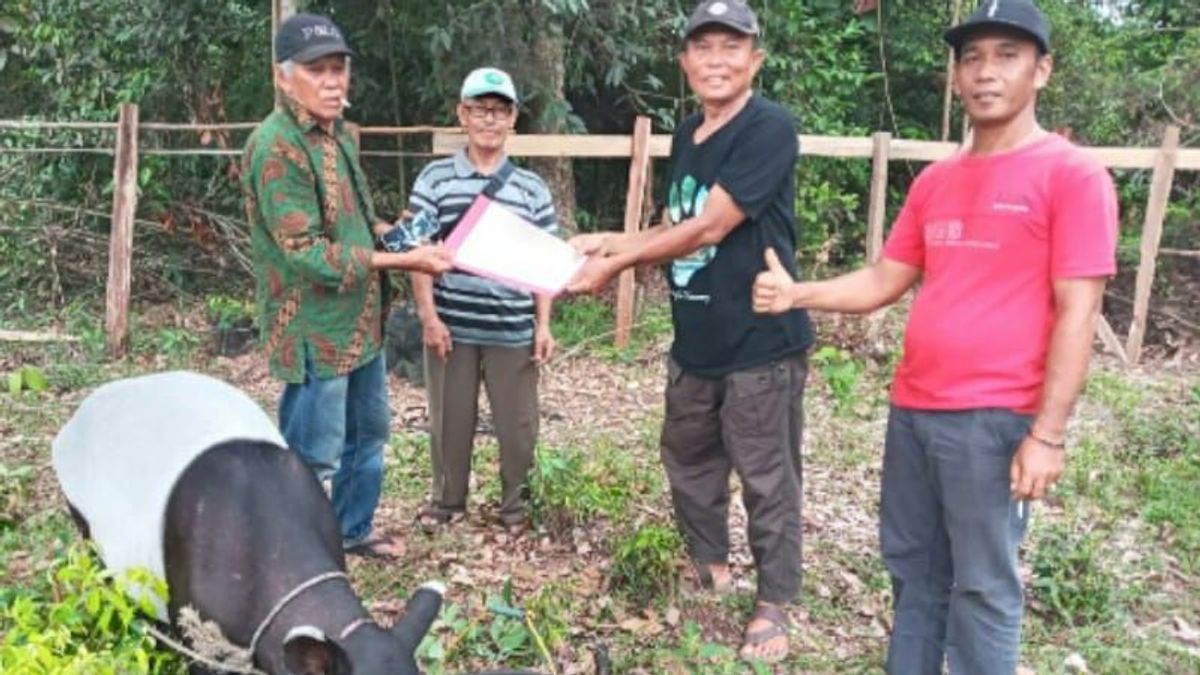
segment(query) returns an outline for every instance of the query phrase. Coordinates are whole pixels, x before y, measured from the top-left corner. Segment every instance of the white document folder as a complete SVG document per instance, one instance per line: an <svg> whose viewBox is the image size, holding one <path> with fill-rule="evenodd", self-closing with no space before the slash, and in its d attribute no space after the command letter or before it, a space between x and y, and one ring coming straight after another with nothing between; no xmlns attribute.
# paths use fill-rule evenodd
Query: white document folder
<svg viewBox="0 0 1200 675"><path fill-rule="evenodd" d="M551 296L559 294L587 259L564 241L530 223L502 205L482 195L477 197L445 243L453 254L453 263L456 267L524 291Z"/></svg>

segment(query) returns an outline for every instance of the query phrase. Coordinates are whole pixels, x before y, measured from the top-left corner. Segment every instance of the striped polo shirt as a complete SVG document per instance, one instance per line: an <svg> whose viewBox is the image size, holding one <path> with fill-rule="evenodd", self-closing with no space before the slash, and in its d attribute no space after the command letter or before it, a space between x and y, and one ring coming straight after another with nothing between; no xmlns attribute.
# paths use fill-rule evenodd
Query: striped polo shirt
<svg viewBox="0 0 1200 675"><path fill-rule="evenodd" d="M457 343L485 345L523 345L532 343L534 328L534 302L531 294L456 269L435 280L433 292L437 313ZM422 211L446 227L458 219L488 184L491 175L481 174L471 163L464 149L449 157L433 161L425 167L415 181L409 203L410 212ZM531 223L552 233L557 231L557 222L551 194L544 181L535 173L516 167L508 180L495 196L495 200ZM506 156L501 163L511 161Z"/></svg>

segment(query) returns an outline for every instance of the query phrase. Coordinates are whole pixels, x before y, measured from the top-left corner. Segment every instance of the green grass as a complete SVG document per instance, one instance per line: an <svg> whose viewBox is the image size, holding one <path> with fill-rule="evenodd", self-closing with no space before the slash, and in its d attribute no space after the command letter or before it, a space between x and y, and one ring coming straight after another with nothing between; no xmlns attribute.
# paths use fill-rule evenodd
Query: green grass
<svg viewBox="0 0 1200 675"><path fill-rule="evenodd" d="M660 341L673 330L668 305L642 303L632 325L629 346L618 350L613 344L615 337L615 308L609 301L588 296L583 296L555 303L551 329L563 349L585 349L591 353L613 361L629 362Z"/></svg>

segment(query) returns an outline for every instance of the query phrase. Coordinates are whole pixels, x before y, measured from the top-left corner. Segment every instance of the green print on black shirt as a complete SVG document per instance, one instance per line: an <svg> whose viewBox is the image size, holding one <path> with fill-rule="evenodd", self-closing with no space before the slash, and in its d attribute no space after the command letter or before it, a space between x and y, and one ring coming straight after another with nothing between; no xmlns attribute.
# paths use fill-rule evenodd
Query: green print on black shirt
<svg viewBox="0 0 1200 675"><path fill-rule="evenodd" d="M680 181L672 183L669 190L668 207L672 223L677 224L702 212L710 192L709 186L699 186L695 178L689 174ZM694 275L710 263L716 254L716 247L708 244L690 255L676 260L671 265L671 273L674 284L678 289L685 289ZM674 295L676 299L707 302L709 298L708 294L693 296L685 291L677 290Z"/></svg>

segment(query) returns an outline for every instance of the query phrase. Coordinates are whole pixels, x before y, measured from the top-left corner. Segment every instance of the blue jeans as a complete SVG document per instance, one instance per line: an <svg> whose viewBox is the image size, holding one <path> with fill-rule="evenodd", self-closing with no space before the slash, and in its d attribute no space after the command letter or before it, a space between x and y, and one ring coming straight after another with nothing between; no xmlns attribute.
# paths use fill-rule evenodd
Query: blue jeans
<svg viewBox="0 0 1200 675"><path fill-rule="evenodd" d="M310 358L307 362L304 384L287 384L279 404L279 416L281 431L289 446L299 454L322 482L332 478L332 503L346 547L367 540L372 528L372 520L381 494L383 475L383 449L389 436L390 412L384 359L381 355L346 375L325 379L316 378Z"/></svg>
<svg viewBox="0 0 1200 675"><path fill-rule="evenodd" d="M946 660L951 674L1013 675L1018 663L1023 597L1016 552L1026 530L1028 510L1021 514L1010 493L1010 465L1015 451L1030 427L1031 417L1006 410L922 411L893 407L888 420L882 483L880 537L883 557L893 580L895 620L887 657L887 672L894 675L941 675Z"/></svg>

